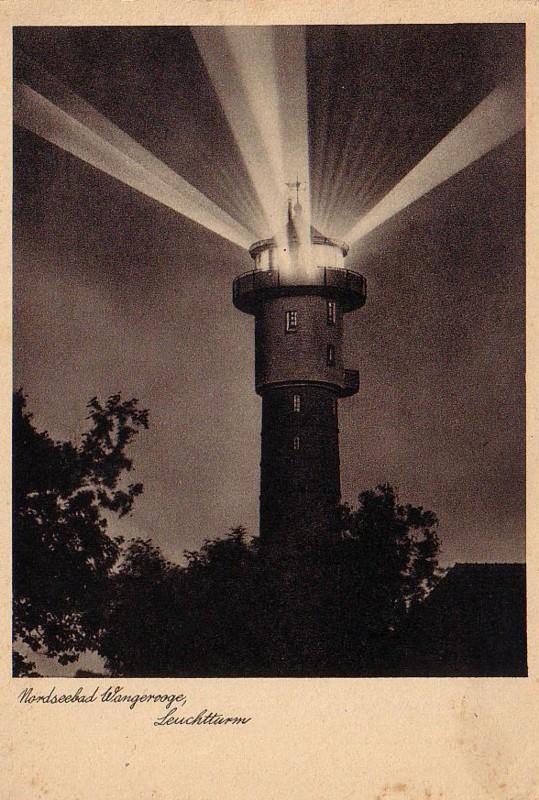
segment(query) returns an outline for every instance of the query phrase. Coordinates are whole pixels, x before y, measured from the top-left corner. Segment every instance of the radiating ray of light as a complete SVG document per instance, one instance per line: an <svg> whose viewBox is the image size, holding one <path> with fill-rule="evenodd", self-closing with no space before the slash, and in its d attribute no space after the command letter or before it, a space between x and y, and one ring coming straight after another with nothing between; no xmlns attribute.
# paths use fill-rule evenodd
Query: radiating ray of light
<svg viewBox="0 0 539 800"><path fill-rule="evenodd" d="M186 138L186 152L195 152L194 157L211 169L219 197L223 196L223 202L214 199L217 205L250 231L256 232L259 238L263 237L265 228L261 215L261 208L250 187L245 185L238 176L237 164L233 163L224 163L222 158L215 158L214 143L208 141L208 132L197 114L190 114L180 87L178 93L167 97L166 104L176 111L168 118L167 127L175 125L181 133L181 141ZM93 127L100 125L99 115L64 83L45 69L43 65L19 48L17 52L16 65L18 80L26 84L86 125L91 117ZM183 171L172 168L179 176ZM178 141L175 137L174 150L178 145ZM162 138L162 130L158 135Z"/></svg>
<svg viewBox="0 0 539 800"><path fill-rule="evenodd" d="M388 123L383 112L374 110L366 115L367 121L360 133L360 140L354 152L349 150L348 154L344 154L335 176L335 182L326 202L326 216L323 230L331 231L333 236L344 238L349 227L356 222L358 215L357 207L368 209L374 202L371 198L380 197L383 184L387 185L387 177L402 160L409 158L409 163L413 163L417 139L414 118L404 121L401 127L401 134L408 130L409 136L406 142L397 148L391 146L392 133L384 126Z"/></svg>
<svg viewBox="0 0 539 800"><path fill-rule="evenodd" d="M297 179L303 184L298 195L303 209L302 224L297 231L302 245L310 244L311 204L307 83L306 46L305 28L300 26L273 27L274 55L278 79L278 93L283 147L284 169L287 182Z"/></svg>
<svg viewBox="0 0 539 800"><path fill-rule="evenodd" d="M256 114L257 105L253 108L242 75L241 67L237 62L238 54L232 52L233 36L227 35L224 28L206 28L197 26L191 30L211 81L247 168L263 210L267 227L264 235L269 237L285 225L286 219L286 199L282 159L279 153L280 129L274 112L276 104L275 79L266 63L259 64L254 40L257 39L262 52L267 54L270 47L268 43L269 29L238 29L247 32L244 46L249 53L254 49L252 71L257 74L254 89L260 99L265 101L267 108L259 119ZM265 144L268 140L272 142L269 152ZM268 128L263 131L264 123Z"/></svg>
<svg viewBox="0 0 539 800"><path fill-rule="evenodd" d="M192 32L213 85L247 168L265 214L268 237L273 236L277 239L277 256L282 267L288 244L284 236L287 218L287 183L298 179L308 187L301 195L304 224L298 232L305 241L309 241L310 212L307 119L307 97L304 29L257 27L193 28Z"/></svg>
<svg viewBox="0 0 539 800"><path fill-rule="evenodd" d="M342 203L343 193L342 188L349 180L349 176L357 176L363 191L368 172L368 161L377 159L375 153L377 149L382 149L384 145L384 131L380 129L380 113L370 109L356 114L351 123L351 129L346 138L346 142L339 159L333 162L333 179L320 205L321 231L330 231L335 235L341 235L345 230L339 217L342 217L342 207L339 214L334 212L337 204Z"/></svg>
<svg viewBox="0 0 539 800"><path fill-rule="evenodd" d="M351 243L360 239L415 201L462 170L521 130L525 124L525 94L523 81L518 77L500 84L447 135L375 206L348 231L344 238Z"/></svg>
<svg viewBox="0 0 539 800"><path fill-rule="evenodd" d="M249 247L255 235L241 225L212 201L168 167L78 96L66 91L57 105L24 83L16 82L14 92L14 122L19 125L135 189L243 248Z"/></svg>
<svg viewBox="0 0 539 800"><path fill-rule="evenodd" d="M287 177L284 165L283 133L279 113L278 85L274 49L273 32L270 27L224 27L224 35L232 54L244 93L245 99L252 112L263 147L266 154L272 177L281 200L284 196ZM279 208L281 215L285 215L281 204Z"/></svg>
<svg viewBox="0 0 539 800"><path fill-rule="evenodd" d="M334 104L332 100L332 89L334 82L339 50L336 31L329 26L323 29L315 28L310 30L311 47L314 44L318 64L323 64L324 68L316 75L316 85L311 87L315 97L313 126L310 141L311 148L310 153L311 179L313 187L312 201L312 217L314 226L322 232L327 232L324 209L327 183L329 179L327 166L331 163L330 143L332 129L334 121Z"/></svg>

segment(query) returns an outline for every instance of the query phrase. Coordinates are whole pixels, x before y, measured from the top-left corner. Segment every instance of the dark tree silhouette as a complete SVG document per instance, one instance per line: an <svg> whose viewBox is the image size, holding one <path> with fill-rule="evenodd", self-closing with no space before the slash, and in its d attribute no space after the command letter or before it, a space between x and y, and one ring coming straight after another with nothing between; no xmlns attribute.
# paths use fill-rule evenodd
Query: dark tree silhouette
<svg viewBox="0 0 539 800"><path fill-rule="evenodd" d="M183 583L182 569L164 559L159 549L148 540L137 539L131 541L124 552L121 564L108 583L102 634L99 644L99 652L105 658L107 667L114 675L133 676L166 676L177 647L184 644L186 632L183 622L184 611L182 607Z"/></svg>
<svg viewBox="0 0 539 800"><path fill-rule="evenodd" d="M340 663L344 672L379 673L385 659L384 648L390 637L414 605L422 601L431 590L439 578L438 559L440 544L436 531L439 522L433 513L417 506L400 504L393 488L386 483L373 490L361 492L356 511L343 507L342 522L342 540L333 560L334 578L334 601L332 627L336 639L332 651L340 654ZM339 617L339 624L333 624L335 617Z"/></svg>
<svg viewBox="0 0 539 800"><path fill-rule="evenodd" d="M13 649L12 660L13 675L17 677L41 677L40 673L35 671L35 663L28 660L20 653Z"/></svg>
<svg viewBox="0 0 539 800"><path fill-rule="evenodd" d="M225 539L207 540L199 551L187 552L185 566L171 565L149 541L135 540L129 546L117 575L113 578L104 634L98 647L115 675L246 675L357 675L378 674L383 666L384 645L413 605L421 601L436 581L439 543L435 530L438 522L433 514L418 507L399 504L393 488L384 485L360 495L357 509L341 508L340 537L329 536L326 531L313 531L311 538L264 551L256 539L249 540L243 528L234 529Z"/></svg>
<svg viewBox="0 0 539 800"><path fill-rule="evenodd" d="M225 539L207 540L199 551L186 552L186 565L179 566L165 560L159 549L148 540L134 539L126 549L122 563L109 585L110 592L104 631L98 648L113 675L139 676L251 674L261 662L261 655L257 650L260 634L254 607L250 604L255 596L255 582L257 574L256 544L248 541L244 528L236 528Z"/></svg>
<svg viewBox="0 0 539 800"><path fill-rule="evenodd" d="M314 531L309 539L293 540L289 547L266 553L262 584L267 595L260 613L266 615L265 628L272 648L271 661L273 674L304 675L339 675L380 674L385 656L384 649L392 633L401 623L411 606L421 601L434 585L438 576L437 558L440 544L436 532L438 522L434 514L419 507L400 504L393 488L386 484L359 494L357 510L341 507L339 531L337 538L325 531Z"/></svg>
<svg viewBox="0 0 539 800"><path fill-rule="evenodd" d="M116 512L120 517L130 512L135 497L142 492L142 484L134 483L122 489L121 477L133 467L126 450L140 428L148 427L148 412L138 408L138 400L122 401L120 394L109 397L103 406L94 396L88 404L89 428L78 447L67 441L55 443L46 432L37 431L26 408L26 399L20 389L14 396L13 434L14 481L13 490L14 514L14 543L13 548L14 600L13 631L15 640L22 641L32 649L57 658L63 665L76 660L82 651L96 649L101 629L103 600L106 596L106 582L119 555L120 541L108 535L105 512ZM14 664L15 674L28 674L34 666L17 655Z"/></svg>
<svg viewBox="0 0 539 800"><path fill-rule="evenodd" d="M125 452L139 429L147 427L147 412L138 408L137 400L122 401L120 395L111 396L103 406L95 397L89 403L89 429L79 445L53 441L47 432L37 432L21 391L16 394L14 412L14 636L32 649L57 658L63 665L76 660L83 650L100 652L112 674L130 676L382 675L393 633L436 583L438 546L436 515L419 507L400 504L393 489L386 484L360 494L357 508L340 507L337 530L314 529L300 539L295 521L290 522L290 533L279 546L262 546L241 527L218 539L206 540L199 550L186 552L184 565L171 564L150 540L135 539L122 548L122 541L108 535L106 513L128 514L142 487L139 483L121 487L121 480L133 465ZM14 674L32 676L34 665L17 653L14 658Z"/></svg>

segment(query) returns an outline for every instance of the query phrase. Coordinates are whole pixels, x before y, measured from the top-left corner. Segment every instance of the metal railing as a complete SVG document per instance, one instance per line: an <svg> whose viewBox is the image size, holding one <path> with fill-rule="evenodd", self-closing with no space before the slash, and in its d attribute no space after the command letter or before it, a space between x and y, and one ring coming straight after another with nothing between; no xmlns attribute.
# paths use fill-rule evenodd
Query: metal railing
<svg viewBox="0 0 539 800"><path fill-rule="evenodd" d="M233 281L233 296L236 297L247 292L273 288L277 289L292 286L321 286L351 291L362 295L366 295L366 281L364 276L351 270L331 267L319 267L309 272L290 274L283 273L282 278L279 270L251 270L240 275Z"/></svg>

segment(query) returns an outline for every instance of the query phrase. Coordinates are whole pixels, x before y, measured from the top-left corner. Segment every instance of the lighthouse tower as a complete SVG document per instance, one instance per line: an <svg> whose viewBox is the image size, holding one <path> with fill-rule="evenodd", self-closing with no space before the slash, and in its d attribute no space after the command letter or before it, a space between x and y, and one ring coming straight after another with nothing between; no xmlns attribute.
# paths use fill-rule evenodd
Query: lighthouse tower
<svg viewBox="0 0 539 800"><path fill-rule="evenodd" d="M336 510L341 498L338 426L338 399L357 393L359 386L359 371L346 369L343 360L343 335L344 315L365 305L366 282L363 276L344 268L347 244L323 236L313 229L306 234L299 201L293 208L289 200L287 231L282 237L255 242L249 250L256 269L235 278L233 285L233 302L238 309L255 317L255 387L262 400L260 517L261 543L265 546L279 546L331 532L335 525Z"/></svg>

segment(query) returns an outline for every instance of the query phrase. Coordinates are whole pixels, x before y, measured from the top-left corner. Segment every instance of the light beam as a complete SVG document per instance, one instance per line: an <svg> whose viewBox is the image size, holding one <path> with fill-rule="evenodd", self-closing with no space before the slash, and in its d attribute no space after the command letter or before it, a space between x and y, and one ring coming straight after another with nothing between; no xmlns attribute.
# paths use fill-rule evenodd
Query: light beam
<svg viewBox="0 0 539 800"><path fill-rule="evenodd" d="M305 29L301 26L286 27L273 27L274 51L279 90L278 93L280 104L279 108L283 141L284 169L287 181L299 179L303 187L300 194L300 201L302 206L301 225L297 226L301 247L310 246L311 201L309 151L308 102L307 86L306 45Z"/></svg>
<svg viewBox="0 0 539 800"><path fill-rule="evenodd" d="M516 78L500 84L421 160L383 199L352 227L344 237L350 243L357 241L418 199L465 168L522 129L525 124L525 94L523 80Z"/></svg>
<svg viewBox="0 0 539 800"><path fill-rule="evenodd" d="M228 32L223 28L206 28L197 26L191 30L207 71L250 176L263 210L267 228L264 234L269 237L284 226L286 210L285 180L280 147L281 135L275 111L277 105L275 79L271 69L271 33L269 28L250 29L242 28L243 51L238 41L241 32L236 29ZM254 59L249 66L249 58Z"/></svg>
<svg viewBox="0 0 539 800"><path fill-rule="evenodd" d="M78 96L66 89L57 105L24 83L16 82L14 89L14 122L138 191L196 222L211 231L243 248L248 248L253 240L253 234L214 203Z"/></svg>
<svg viewBox="0 0 539 800"><path fill-rule="evenodd" d="M286 184L297 177L308 188L301 199L303 207L302 228L298 233L304 244L310 241L310 212L307 93L304 28L257 27L192 28L192 32L209 76L249 173L265 215L268 237L275 236L282 266L288 243L283 235L286 227L287 199Z"/></svg>

